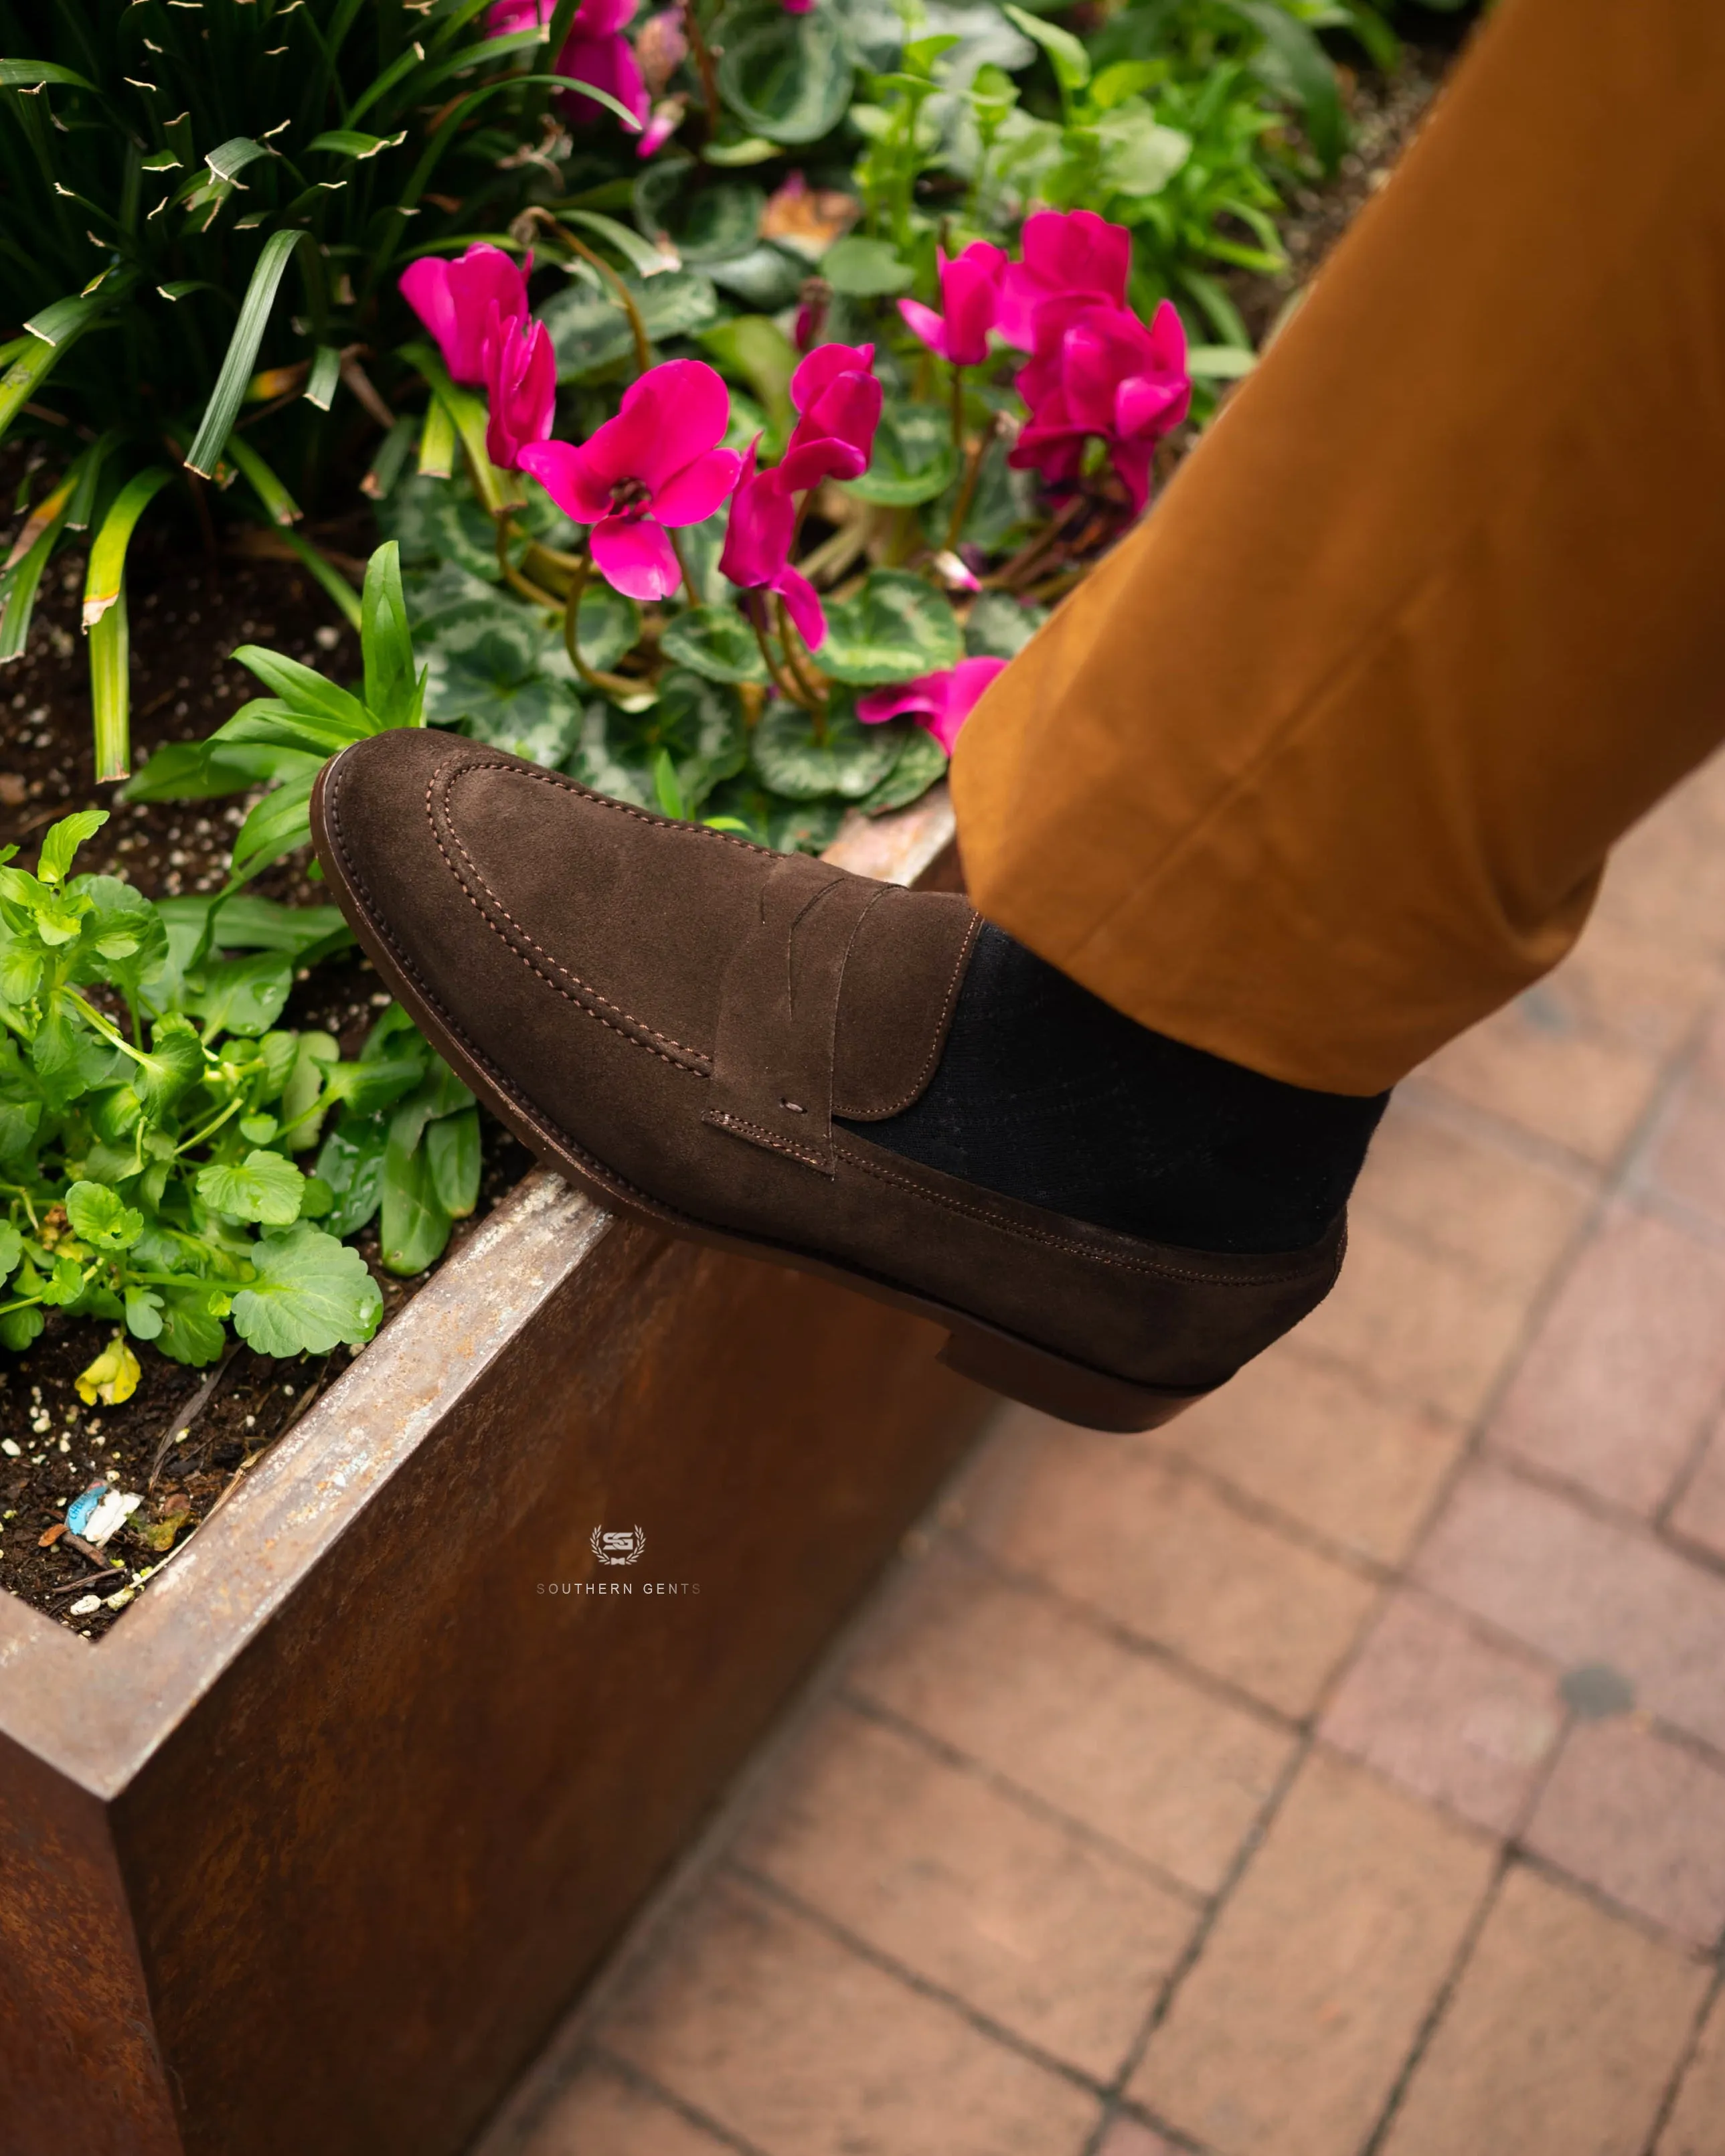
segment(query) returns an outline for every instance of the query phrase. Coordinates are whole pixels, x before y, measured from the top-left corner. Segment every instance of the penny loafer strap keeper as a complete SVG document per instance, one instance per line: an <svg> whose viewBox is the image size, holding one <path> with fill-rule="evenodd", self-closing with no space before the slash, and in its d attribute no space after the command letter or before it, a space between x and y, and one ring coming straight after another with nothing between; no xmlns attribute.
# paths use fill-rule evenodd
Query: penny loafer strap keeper
<svg viewBox="0 0 1725 2156"><path fill-rule="evenodd" d="M706 1124L832 1176L834 1168L832 1113L839 1002L847 957L865 916L887 896L887 888L800 856L788 856L762 886L757 922L732 952L725 969Z"/></svg>

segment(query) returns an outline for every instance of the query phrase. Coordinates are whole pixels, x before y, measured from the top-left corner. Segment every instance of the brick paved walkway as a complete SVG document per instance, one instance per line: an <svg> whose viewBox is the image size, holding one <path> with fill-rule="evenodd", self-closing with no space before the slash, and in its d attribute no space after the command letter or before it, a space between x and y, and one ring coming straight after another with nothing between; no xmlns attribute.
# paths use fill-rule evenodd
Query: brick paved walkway
<svg viewBox="0 0 1725 2156"><path fill-rule="evenodd" d="M1399 1092L1358 1192L1353 1256L1332 1301L1223 1395L1158 1437L1112 1439L1005 1412L668 1903L494 2128L485 2156L1718 2156L1725 2148L1725 2013L1717 1964L1725 1903L1725 765L1690 786L1625 849L1581 949L1555 977L1443 1055Z"/></svg>

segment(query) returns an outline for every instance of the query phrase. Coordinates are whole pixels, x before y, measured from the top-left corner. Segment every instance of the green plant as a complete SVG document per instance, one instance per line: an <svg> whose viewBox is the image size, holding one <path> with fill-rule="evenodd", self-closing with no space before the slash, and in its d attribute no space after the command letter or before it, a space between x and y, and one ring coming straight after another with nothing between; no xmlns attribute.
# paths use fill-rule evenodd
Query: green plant
<svg viewBox="0 0 1725 2156"><path fill-rule="evenodd" d="M22 651L42 573L57 547L92 532L85 601L100 778L124 777L130 760L125 559L135 524L154 495L181 474L200 517L209 517L206 485L242 480L259 517L285 529L300 516L294 491L316 488L331 450L324 414L347 413L388 428L394 417L366 369L407 324L394 283L409 256L457 248L519 211L536 169L516 154L553 78L524 56L542 44L541 28L488 34L480 0L0 0L0 169L9 208L0 245L0 435L19 419L43 437L48 477L0 579L0 660ZM352 596L305 541L290 539L340 603ZM284 304L290 265L298 305Z"/></svg>
<svg viewBox="0 0 1725 2156"><path fill-rule="evenodd" d="M221 1353L224 1321L258 1352L284 1356L370 1338L382 1301L362 1258L341 1243L378 1215L384 1263L401 1273L418 1272L440 1255L454 1219L474 1211L480 1186L480 1132L473 1098L421 1040L398 1005L385 1009L357 1058L345 1060L330 1034L278 1025L296 972L352 941L334 907L292 909L245 896L228 902L213 943L212 901L197 897L152 903L115 877L72 874L75 850L107 818L94 810L64 819L47 833L33 875L0 860L0 1344L20 1350L40 1332L47 1309L116 1322L177 1361L203 1364Z"/></svg>
<svg viewBox="0 0 1725 2156"><path fill-rule="evenodd" d="M1360 0L1142 0L1117 11L1089 41L1044 14L1007 4L1001 28L1019 41L981 55L951 31L906 38L892 70L875 74L850 118L865 140L855 174L874 252L865 259L847 243L866 281L860 283L843 253L832 282L855 295L901 290L929 271L937 228L944 220L978 234L1009 234L1031 204L1089 208L1136 229L1138 304L1172 295L1191 305L1224 346L1249 352L1250 339L1214 272L1235 267L1273 273L1286 266L1275 223L1289 182L1313 168L1332 169L1349 139L1335 64L1318 33L1347 33L1380 65L1394 66L1399 48L1378 13ZM1241 371L1227 350L1195 353L1194 372L1225 377ZM1040 47L1055 91L1053 104L1034 75L1014 81ZM1302 157L1287 139L1289 112L1299 116L1312 155ZM918 18L931 28L947 18L937 7Z"/></svg>
<svg viewBox="0 0 1725 2156"><path fill-rule="evenodd" d="M170 745L157 754L126 789L129 799L208 798L267 784L270 788L248 814L234 839L228 883L209 904L208 933L214 935L228 899L254 874L310 841L308 808L313 783L323 762L350 742L387 729L424 723L425 675L416 671L397 548L393 544L378 548L368 567L359 613L364 678L356 696L286 655L247 644L234 654L274 693L248 703L205 742Z"/></svg>
<svg viewBox="0 0 1725 2156"><path fill-rule="evenodd" d="M72 874L76 848L107 819L92 810L63 819L47 833L34 874L0 861L0 1344L20 1350L41 1331L47 1309L114 1321L182 1363L207 1363L222 1351L225 1322L259 1351L280 1356L368 1339L381 1314L381 1297L362 1259L336 1239L356 1206L352 1193L294 1164L334 1107L364 1116L421 1082L424 1057L398 1055L344 1063L329 1036L276 1028L296 965L347 937L333 908L296 913L254 901L227 923L228 952L193 962L208 901L151 902L114 877Z"/></svg>

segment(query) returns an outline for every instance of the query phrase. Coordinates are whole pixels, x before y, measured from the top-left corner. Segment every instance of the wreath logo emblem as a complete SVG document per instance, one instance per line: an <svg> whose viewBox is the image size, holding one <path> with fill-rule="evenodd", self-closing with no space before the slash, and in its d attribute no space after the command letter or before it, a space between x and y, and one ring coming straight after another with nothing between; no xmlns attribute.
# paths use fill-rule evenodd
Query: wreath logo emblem
<svg viewBox="0 0 1725 2156"><path fill-rule="evenodd" d="M632 1530L612 1531L595 1527L590 1539L592 1549L601 1564L624 1565L635 1563L644 1548L644 1533L637 1525Z"/></svg>

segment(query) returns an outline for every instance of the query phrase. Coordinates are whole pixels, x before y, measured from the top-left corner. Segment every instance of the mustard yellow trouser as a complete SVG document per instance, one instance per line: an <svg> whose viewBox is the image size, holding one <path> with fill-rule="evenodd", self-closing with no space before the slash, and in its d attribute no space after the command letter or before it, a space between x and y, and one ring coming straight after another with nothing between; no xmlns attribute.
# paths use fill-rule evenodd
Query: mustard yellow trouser
<svg viewBox="0 0 1725 2156"><path fill-rule="evenodd" d="M1147 516L998 680L960 737L952 775L970 895L984 914L1137 1021L1282 1080L1348 1094L1376 1092L1555 963L1579 932L1611 844L1725 735L1725 0L1502 0L1390 185L1361 217L1295 317Z"/></svg>

